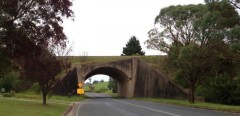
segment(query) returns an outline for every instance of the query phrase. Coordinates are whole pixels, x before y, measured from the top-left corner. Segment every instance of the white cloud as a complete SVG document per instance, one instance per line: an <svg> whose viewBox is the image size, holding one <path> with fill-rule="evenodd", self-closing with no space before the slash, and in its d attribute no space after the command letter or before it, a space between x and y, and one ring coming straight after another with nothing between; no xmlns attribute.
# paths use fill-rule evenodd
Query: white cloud
<svg viewBox="0 0 240 116"><path fill-rule="evenodd" d="M203 0L140 0L75 0L72 8L75 13L75 21L67 20L64 23L64 29L69 39L70 43L73 43L74 48L72 54L79 55L81 51L88 51L88 56L117 56L122 53L122 49L125 45L131 36L135 35L140 41L143 48L147 55L156 55L160 52L151 50L147 50L143 42L148 39L147 32L153 27L154 19L159 12L161 8L166 7L171 5L186 4L192 4L203 3Z"/></svg>

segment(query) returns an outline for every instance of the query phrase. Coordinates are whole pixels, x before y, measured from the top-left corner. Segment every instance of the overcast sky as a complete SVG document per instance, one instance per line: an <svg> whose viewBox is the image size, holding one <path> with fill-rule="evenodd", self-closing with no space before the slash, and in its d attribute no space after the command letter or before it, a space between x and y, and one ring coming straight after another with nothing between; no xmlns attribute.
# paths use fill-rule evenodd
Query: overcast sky
<svg viewBox="0 0 240 116"><path fill-rule="evenodd" d="M150 50L146 49L144 43L148 38L147 32L154 26L154 19L159 13L162 8L172 5L182 5L203 3L205 0L74 0L72 8L75 14L74 21L70 20L65 20L63 25L65 33L68 37L69 41L73 48L71 55L80 55L84 51L88 52L88 56L119 56L122 52L123 46L124 48L126 44L132 35L136 36L139 40L143 49L146 53L146 55L158 55L161 53L158 51ZM98 78L98 80L105 79L103 80L108 80L108 78Z"/></svg>
<svg viewBox="0 0 240 116"><path fill-rule="evenodd" d="M74 21L70 20L65 20L63 26L64 26L64 30L69 39L70 43L73 47L72 55L80 55L82 51L87 51L89 56L118 56L122 53L122 49L126 44L130 37L134 35L140 40L141 45L143 49L146 53L146 55L156 55L161 54L157 51L151 50L147 50L144 43L148 38L147 32L154 26L154 21L155 17L160 13L160 9L171 5L186 4L194 4L203 3L204 0L74 0L72 8L75 14Z"/></svg>

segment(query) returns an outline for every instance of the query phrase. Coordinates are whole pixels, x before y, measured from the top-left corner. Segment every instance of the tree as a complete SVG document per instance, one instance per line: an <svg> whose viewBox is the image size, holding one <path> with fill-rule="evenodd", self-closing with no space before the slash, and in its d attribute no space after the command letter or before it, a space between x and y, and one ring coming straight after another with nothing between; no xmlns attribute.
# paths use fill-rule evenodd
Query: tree
<svg viewBox="0 0 240 116"><path fill-rule="evenodd" d="M43 104L46 104L46 96L49 92L51 87L56 80L56 75L61 71L62 67L68 67L70 63L65 63L59 62L60 59L55 57L56 54L52 53L57 49L48 50L49 47L56 48L60 46L63 48L66 48L67 38L63 31L62 23L64 18L69 18L73 16L73 12L70 8L72 4L72 0L8 0L6 1L1 1L0 4L0 29L0 49L2 54L9 60L17 66L18 66L21 71L22 76L23 76L34 82L38 82L41 87L41 89L43 96Z"/></svg>
<svg viewBox="0 0 240 116"><path fill-rule="evenodd" d="M221 56L231 56L227 54L222 54L221 50L222 51L226 51L232 40L229 33L232 33L235 26L239 21L239 17L237 13L232 6L227 3L222 2L212 4L216 7L210 7L207 5L198 5L174 6L170 6L161 10L159 14L155 19L155 24L161 27L162 30L155 28L149 31L149 39L145 42L148 48L155 49L168 54L167 62L179 72L184 76L182 76L187 83L190 90L189 94L190 92L189 101L194 104L194 93L197 86L203 82L204 77L208 76L212 76L214 71L218 70L218 61L223 58ZM213 67L215 67L213 72L213 69L209 68L209 63ZM225 60L229 60L229 57L225 57L224 61ZM239 37L234 39L239 40Z"/></svg>
<svg viewBox="0 0 240 116"><path fill-rule="evenodd" d="M94 84L96 84L100 82L98 80L94 80L93 83Z"/></svg>
<svg viewBox="0 0 240 116"><path fill-rule="evenodd" d="M200 4L198 5L194 5L180 6L182 5L175 6L171 6L161 9L160 13L156 16L155 21L155 25L159 25L159 27L163 27L162 31L161 29L155 28L151 29L148 33L149 34L149 38L145 43L149 49L155 49L165 53L169 52L172 46L178 47L188 45L193 42L193 43L197 41L196 31L194 29L194 21L198 19L198 17L201 17L203 11L204 13L206 9L206 6Z"/></svg>
<svg viewBox="0 0 240 116"><path fill-rule="evenodd" d="M11 71L13 72L9 72L5 74L2 78L1 80L0 78L0 88L4 88L6 92L10 92L10 91L15 89L16 84L17 80L17 76L18 76L17 72L15 72Z"/></svg>
<svg viewBox="0 0 240 116"><path fill-rule="evenodd" d="M198 50L198 45L196 44L198 40L196 33L194 29L194 24L195 20L197 20L202 11L205 10L205 6L198 4L200 5L174 6L170 6L161 10L159 14L156 18L154 23L160 25L164 29L160 32L159 33L157 28L156 28L149 31L149 35L150 39L145 42L146 43L148 48L156 49L166 53L168 54L168 62L169 62L181 72L185 81L186 81L189 86L190 90L189 95L189 102L194 103L194 93L196 86L196 85L200 79L201 76L194 71L200 71L197 69L202 69L199 66L201 65L198 58L199 58L198 52L194 53L195 50ZM191 58L196 58L196 60L195 60Z"/></svg>
<svg viewBox="0 0 240 116"><path fill-rule="evenodd" d="M112 90L113 93L116 93L117 91L117 83L114 79L110 77L109 80L108 87L111 91Z"/></svg>
<svg viewBox="0 0 240 116"><path fill-rule="evenodd" d="M43 104L46 105L46 96L50 93L52 89L59 80L60 79L59 75L66 67L62 64L67 64L62 62L65 62L65 60L61 60L56 57L54 53L49 52L49 50L45 50L40 56L34 56L30 58L29 57L27 62L24 62L23 69L25 70L21 70L21 77L33 81L31 82L36 82L39 84L40 88L43 98Z"/></svg>
<svg viewBox="0 0 240 116"><path fill-rule="evenodd" d="M204 0L206 4L207 3L210 3L222 1L227 2L233 5L235 8L240 9L240 3L239 5L240 1L240 0Z"/></svg>
<svg viewBox="0 0 240 116"><path fill-rule="evenodd" d="M59 45L66 46L66 42L67 38L63 31L63 27L61 25L63 21L63 18L67 17L68 18L73 16L73 13L70 7L73 3L69 0L27 0L29 1L23 0L8 0L6 1L0 1L0 7L1 11L0 12L1 17L0 26L1 27L0 36L1 52L9 58L14 63L18 64L19 67L22 63L22 59L26 57L30 57L33 55L39 55L41 52L41 48L45 48L51 43L55 43L52 45Z"/></svg>
<svg viewBox="0 0 240 116"><path fill-rule="evenodd" d="M0 78L4 77L5 75L6 74L12 70L12 65L8 58L2 54L0 52Z"/></svg>
<svg viewBox="0 0 240 116"><path fill-rule="evenodd" d="M92 77L90 77L88 78L90 85L92 82Z"/></svg>
<svg viewBox="0 0 240 116"><path fill-rule="evenodd" d="M139 42L135 36L132 36L126 45L126 47L123 47L123 51L121 55L124 56L139 55L145 55L145 52L143 52Z"/></svg>
<svg viewBox="0 0 240 116"><path fill-rule="evenodd" d="M182 47L180 50L180 52L177 59L177 66L179 71L183 76L184 80L185 79L190 90L189 95L189 101L192 103L194 103L195 97L195 91L196 89L209 74L211 72L212 68L209 64L210 63L206 53L208 49L202 47L202 48L195 44L190 44L190 45Z"/></svg>
<svg viewBox="0 0 240 116"><path fill-rule="evenodd" d="M79 57L80 59L81 64L82 63L87 61L88 53L87 51L82 51L84 52L81 52L79 56L81 57Z"/></svg>

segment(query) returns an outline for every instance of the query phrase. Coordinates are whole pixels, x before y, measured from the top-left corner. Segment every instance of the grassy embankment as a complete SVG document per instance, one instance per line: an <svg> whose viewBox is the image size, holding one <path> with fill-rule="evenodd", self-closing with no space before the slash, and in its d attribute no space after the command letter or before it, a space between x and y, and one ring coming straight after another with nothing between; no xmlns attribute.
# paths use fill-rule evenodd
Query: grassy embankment
<svg viewBox="0 0 240 116"><path fill-rule="evenodd" d="M108 90L108 82L101 82L97 83L91 85L94 87L94 92L104 92ZM90 89L89 85L85 85L87 86L84 86L84 90L86 91L90 91Z"/></svg>
<svg viewBox="0 0 240 116"><path fill-rule="evenodd" d="M98 82L100 83L96 83L92 85L94 88L94 92L103 93L105 93L111 95L113 97L118 97L117 93L112 93L112 90L109 90L108 87L108 82ZM84 90L86 91L90 91L89 85L85 85L87 86L84 86Z"/></svg>
<svg viewBox="0 0 240 116"><path fill-rule="evenodd" d="M83 64L99 63L104 62L109 62L118 60L122 60L131 58L131 56L70 56L71 63L74 65Z"/></svg>

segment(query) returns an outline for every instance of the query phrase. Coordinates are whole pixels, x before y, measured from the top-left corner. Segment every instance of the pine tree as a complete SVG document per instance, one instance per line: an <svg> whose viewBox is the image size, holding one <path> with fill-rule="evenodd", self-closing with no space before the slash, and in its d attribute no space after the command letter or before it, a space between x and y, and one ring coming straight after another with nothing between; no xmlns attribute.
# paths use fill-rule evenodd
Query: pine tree
<svg viewBox="0 0 240 116"><path fill-rule="evenodd" d="M139 40L134 36L132 36L126 45L126 47L123 47L123 51L121 55L124 56L139 55L145 55L145 52L141 50L143 49L141 48Z"/></svg>

